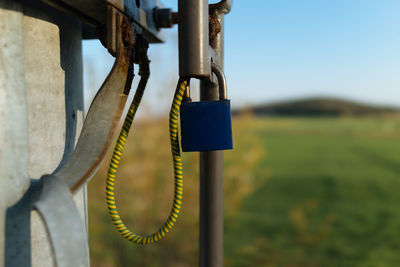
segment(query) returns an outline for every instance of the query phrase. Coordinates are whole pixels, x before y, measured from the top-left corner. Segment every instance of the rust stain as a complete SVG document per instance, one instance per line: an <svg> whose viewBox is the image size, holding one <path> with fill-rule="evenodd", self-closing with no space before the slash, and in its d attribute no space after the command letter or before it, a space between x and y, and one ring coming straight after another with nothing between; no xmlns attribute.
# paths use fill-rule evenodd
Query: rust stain
<svg viewBox="0 0 400 267"><path fill-rule="evenodd" d="M118 37L117 57L114 65L104 84L106 84L110 79L110 77L118 73L123 73L124 77L128 77L128 73L133 63L132 58L134 43L134 29L127 17L122 14L118 14L117 39ZM71 187L71 191L74 192L78 190L92 175L102 162L108 150L119 121L121 117L127 98L127 94L123 94L125 89L132 80L128 79L116 86L121 87L120 101L113 118L112 125L108 131L106 141L99 155L95 158L90 166L82 177Z"/></svg>
<svg viewBox="0 0 400 267"><path fill-rule="evenodd" d="M218 35L221 31L221 25L219 21L218 16L216 13L211 13L209 16L209 43L212 48L215 48L215 40Z"/></svg>

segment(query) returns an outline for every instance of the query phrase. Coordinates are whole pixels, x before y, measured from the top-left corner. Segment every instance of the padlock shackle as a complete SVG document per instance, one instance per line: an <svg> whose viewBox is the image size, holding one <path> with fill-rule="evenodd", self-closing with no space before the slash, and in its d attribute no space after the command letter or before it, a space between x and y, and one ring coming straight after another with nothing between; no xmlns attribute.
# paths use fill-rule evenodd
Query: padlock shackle
<svg viewBox="0 0 400 267"><path fill-rule="evenodd" d="M219 89L219 98L220 100L224 100L227 99L227 86L226 79L224 73L220 67L215 64L216 63L211 62L211 69L212 71L217 77Z"/></svg>

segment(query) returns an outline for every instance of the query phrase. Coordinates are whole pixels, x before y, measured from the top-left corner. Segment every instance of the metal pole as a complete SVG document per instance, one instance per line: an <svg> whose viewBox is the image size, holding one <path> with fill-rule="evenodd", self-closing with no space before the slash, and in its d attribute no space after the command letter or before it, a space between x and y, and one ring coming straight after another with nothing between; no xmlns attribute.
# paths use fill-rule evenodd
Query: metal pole
<svg viewBox="0 0 400 267"><path fill-rule="evenodd" d="M223 266L223 162L224 156L223 151L200 152L200 267L219 267ZM220 14L219 19L221 26L221 31L218 35L215 41L213 55L213 62L223 69L224 45L224 14ZM219 100L219 89L217 83L203 80L200 83L200 97L201 101L214 100ZM216 81L214 76L212 81Z"/></svg>
<svg viewBox="0 0 400 267"><path fill-rule="evenodd" d="M211 74L211 60L219 67L223 70L224 44L224 15L229 12L232 4L232 0L221 0L220 3L208 5L208 0L179 0L179 69L180 77L192 77L201 78L200 87L200 101L219 100L219 90L216 77ZM200 153L200 252L199 265L202 267L219 267L223 266L223 151L209 151ZM216 22L209 24L210 17L219 21L221 28L220 32L209 32L209 26ZM210 34L213 35L211 41Z"/></svg>
<svg viewBox="0 0 400 267"><path fill-rule="evenodd" d="M208 44L209 44L208 37L209 33L208 18L208 0L179 0L178 7L179 15L178 13L179 27L178 31L179 37L179 73L181 77L209 78L211 73L209 49Z"/></svg>

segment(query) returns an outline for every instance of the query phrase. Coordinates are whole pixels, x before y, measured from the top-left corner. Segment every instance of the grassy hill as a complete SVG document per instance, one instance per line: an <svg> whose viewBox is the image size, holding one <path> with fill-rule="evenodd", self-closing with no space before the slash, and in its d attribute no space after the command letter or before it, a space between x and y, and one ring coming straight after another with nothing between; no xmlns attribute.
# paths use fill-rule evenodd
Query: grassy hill
<svg viewBox="0 0 400 267"><path fill-rule="evenodd" d="M265 104L247 108L246 111L251 111L254 115L263 116L344 116L348 115L353 116L386 115L400 112L399 108L375 106L341 99L331 98L308 98L310 99L305 99L282 102L270 104ZM241 112L241 110L233 112L235 115Z"/></svg>

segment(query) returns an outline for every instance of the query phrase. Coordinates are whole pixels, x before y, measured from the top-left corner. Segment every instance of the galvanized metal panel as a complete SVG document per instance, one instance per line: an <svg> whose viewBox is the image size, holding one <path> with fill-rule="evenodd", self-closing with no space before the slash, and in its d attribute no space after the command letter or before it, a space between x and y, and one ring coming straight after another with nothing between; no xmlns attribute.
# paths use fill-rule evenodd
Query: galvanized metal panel
<svg viewBox="0 0 400 267"><path fill-rule="evenodd" d="M63 157L69 156L80 130L78 117L83 115L82 68L80 45L81 39L80 23L35 1L22 1L0 0L0 128L0 230L0 266L55 266L45 227L37 213L31 213L32 204L36 199L40 187L36 181L31 183L30 178L39 178L42 174L54 171ZM85 222L85 209L84 190L76 196L80 211L78 218Z"/></svg>

